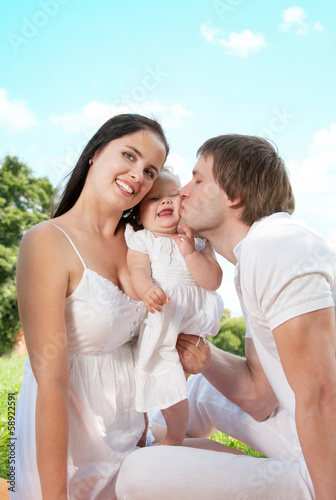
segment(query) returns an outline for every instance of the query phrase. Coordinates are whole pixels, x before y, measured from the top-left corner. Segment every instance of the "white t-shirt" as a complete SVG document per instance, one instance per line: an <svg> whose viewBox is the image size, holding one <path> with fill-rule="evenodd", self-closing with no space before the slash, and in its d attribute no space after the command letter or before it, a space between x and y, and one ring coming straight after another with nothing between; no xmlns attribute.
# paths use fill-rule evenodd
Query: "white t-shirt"
<svg viewBox="0 0 336 500"><path fill-rule="evenodd" d="M237 260L235 282L247 325L247 336L253 339L260 361L277 397L294 421L295 415L295 401L294 394L288 383L282 368L272 332L275 328L292 318L319 309L335 306L336 302L336 254L321 236L303 223L295 220L288 213L276 213L253 224L248 234L234 249Z"/></svg>

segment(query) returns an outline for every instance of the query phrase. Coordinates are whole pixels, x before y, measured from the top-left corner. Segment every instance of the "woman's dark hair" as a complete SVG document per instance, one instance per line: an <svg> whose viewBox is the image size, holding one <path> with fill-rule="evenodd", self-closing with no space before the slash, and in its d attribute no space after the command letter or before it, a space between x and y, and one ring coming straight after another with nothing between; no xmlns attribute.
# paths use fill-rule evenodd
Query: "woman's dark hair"
<svg viewBox="0 0 336 500"><path fill-rule="evenodd" d="M57 217L69 211L74 205L78 199L85 183L90 166L90 161L94 155L102 151L107 144L114 140L129 134L135 133L142 130L147 130L157 135L161 140L166 150L166 156L169 152L169 147L165 135L161 126L157 121L141 115L135 114L121 114L115 116L107 121L95 134L88 143L84 149L75 167L71 173L70 177L58 206L52 217Z"/></svg>

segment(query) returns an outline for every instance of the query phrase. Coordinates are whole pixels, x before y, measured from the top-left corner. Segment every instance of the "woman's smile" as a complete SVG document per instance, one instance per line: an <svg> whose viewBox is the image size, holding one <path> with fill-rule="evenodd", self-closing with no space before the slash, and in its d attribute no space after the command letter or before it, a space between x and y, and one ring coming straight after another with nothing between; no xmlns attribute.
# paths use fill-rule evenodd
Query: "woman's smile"
<svg viewBox="0 0 336 500"><path fill-rule="evenodd" d="M116 183L123 193L126 193L130 195L134 194L135 190L135 189L131 184L124 180L120 179L116 179Z"/></svg>

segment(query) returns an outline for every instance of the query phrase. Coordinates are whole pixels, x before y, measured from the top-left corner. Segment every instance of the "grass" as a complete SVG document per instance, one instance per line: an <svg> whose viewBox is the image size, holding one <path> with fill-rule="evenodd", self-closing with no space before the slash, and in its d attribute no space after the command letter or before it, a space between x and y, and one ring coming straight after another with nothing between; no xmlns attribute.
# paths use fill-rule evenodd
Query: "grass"
<svg viewBox="0 0 336 500"><path fill-rule="evenodd" d="M265 456L261 454L252 448L241 442L221 432L217 432L217 433L213 435L210 439L214 440L221 443L222 444L240 450L247 455L253 457L260 458Z"/></svg>
<svg viewBox="0 0 336 500"><path fill-rule="evenodd" d="M1 417L0 436L0 477L7 479L8 475L8 444L10 439L10 435L8 427L8 393L15 393L16 400L20 389L23 373L23 369L26 355L19 355L13 354L0 357L0 413ZM249 456L258 457L264 456L246 445L220 432L218 432L210 438L227 446L239 449Z"/></svg>
<svg viewBox="0 0 336 500"><path fill-rule="evenodd" d="M13 354L0 357L0 413L1 417L0 422L0 477L7 479L9 474L8 463L8 446L10 439L10 433L8 415L8 405L10 398L8 393L14 393L16 401L20 389L26 355L19 355ZM10 408L14 408L12 404Z"/></svg>

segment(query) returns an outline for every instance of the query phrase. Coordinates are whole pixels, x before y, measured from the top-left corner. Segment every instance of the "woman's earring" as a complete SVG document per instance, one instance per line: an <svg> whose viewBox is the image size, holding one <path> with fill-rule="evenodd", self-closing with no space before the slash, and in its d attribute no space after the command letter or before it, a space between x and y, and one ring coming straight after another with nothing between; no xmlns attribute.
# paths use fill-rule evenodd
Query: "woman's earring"
<svg viewBox="0 0 336 500"><path fill-rule="evenodd" d="M127 218L130 214L131 216L131 214L133 210L133 206L131 209L124 211L122 217L125 218Z"/></svg>
<svg viewBox="0 0 336 500"><path fill-rule="evenodd" d="M90 167L92 164L92 159L90 157L89 162Z"/></svg>

